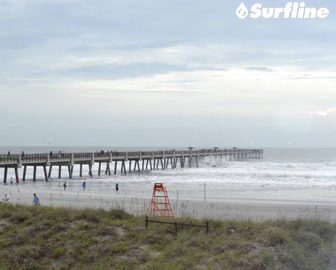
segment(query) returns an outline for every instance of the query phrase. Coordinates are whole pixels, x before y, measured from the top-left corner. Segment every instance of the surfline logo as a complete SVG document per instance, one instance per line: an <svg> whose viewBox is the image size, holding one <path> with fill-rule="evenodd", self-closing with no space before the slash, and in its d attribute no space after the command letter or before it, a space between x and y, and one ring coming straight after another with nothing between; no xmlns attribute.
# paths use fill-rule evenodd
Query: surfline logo
<svg viewBox="0 0 336 270"><path fill-rule="evenodd" d="M248 17L254 19L262 18L267 19L281 19L279 18L288 19L324 19L328 17L330 12L328 8L324 7L317 8L315 7L307 7L305 2L289 2L283 7L264 7L264 5L260 3L253 4L248 10L247 6L243 3L241 3L236 10L236 14L238 18L243 19Z"/></svg>

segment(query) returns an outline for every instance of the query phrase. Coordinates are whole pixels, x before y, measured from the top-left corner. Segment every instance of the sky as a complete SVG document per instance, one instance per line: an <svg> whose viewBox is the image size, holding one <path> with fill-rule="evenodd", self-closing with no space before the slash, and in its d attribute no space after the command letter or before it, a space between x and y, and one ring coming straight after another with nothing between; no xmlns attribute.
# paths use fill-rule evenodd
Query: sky
<svg viewBox="0 0 336 270"><path fill-rule="evenodd" d="M336 3L332 1L306 0L306 7L326 7L331 11L327 19L238 19L235 12L242 0L166 0L0 0L0 145L7 146L150 146L289 147L336 147ZM258 2L268 7L283 7L288 1L279 0L243 0L246 7Z"/></svg>

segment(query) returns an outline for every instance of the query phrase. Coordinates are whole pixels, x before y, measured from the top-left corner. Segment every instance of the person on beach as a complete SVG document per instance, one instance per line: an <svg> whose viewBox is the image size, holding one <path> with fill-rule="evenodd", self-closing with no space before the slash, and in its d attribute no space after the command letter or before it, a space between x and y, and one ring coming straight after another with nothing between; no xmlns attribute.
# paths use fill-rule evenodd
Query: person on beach
<svg viewBox="0 0 336 270"><path fill-rule="evenodd" d="M39 197L35 194L37 193L34 193L33 196L34 196L33 199L33 204L35 205L39 205L40 203Z"/></svg>
<svg viewBox="0 0 336 270"><path fill-rule="evenodd" d="M115 186L116 191L119 191L119 184L117 182Z"/></svg>
<svg viewBox="0 0 336 270"><path fill-rule="evenodd" d="M85 192L86 186L86 181L83 181L82 186L82 187Z"/></svg>
<svg viewBox="0 0 336 270"><path fill-rule="evenodd" d="M2 200L4 203L8 203L10 199L10 196L7 194L5 194Z"/></svg>
<svg viewBox="0 0 336 270"><path fill-rule="evenodd" d="M64 190L66 190L67 186L66 181L64 181L63 186Z"/></svg>

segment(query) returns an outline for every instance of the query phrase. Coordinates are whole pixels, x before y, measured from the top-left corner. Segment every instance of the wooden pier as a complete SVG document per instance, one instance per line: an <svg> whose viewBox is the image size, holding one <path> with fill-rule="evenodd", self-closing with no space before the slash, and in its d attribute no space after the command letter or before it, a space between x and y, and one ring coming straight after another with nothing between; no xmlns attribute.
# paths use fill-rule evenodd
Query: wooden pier
<svg viewBox="0 0 336 270"><path fill-rule="evenodd" d="M19 173L19 168L23 168L22 173L22 181L26 180L27 167L33 167L33 181L36 181L36 173L38 168L42 168L45 181L48 181L54 168L58 168L58 178L62 178L62 167L66 166L68 169L68 177L73 178L73 169L75 165L79 166L79 177L83 177L82 170L84 166L88 166L89 172L89 177L93 176L92 168L94 163L98 163L98 177L103 173L106 175L117 174L118 164L122 175L126 175L129 172L135 171L137 172L149 170L167 169L169 168L173 169L178 166L182 168L196 166L197 168L200 159L211 156L216 158L230 160L262 159L263 153L263 149L240 149L236 148L228 149L220 149L216 147L212 149L204 149L194 150L190 148L186 150L144 151L130 152L107 152L85 153L65 153L33 154L4 154L0 155L0 168L4 168L4 173L3 182L7 183L8 170L13 169L15 173L15 179L18 184L20 180Z"/></svg>

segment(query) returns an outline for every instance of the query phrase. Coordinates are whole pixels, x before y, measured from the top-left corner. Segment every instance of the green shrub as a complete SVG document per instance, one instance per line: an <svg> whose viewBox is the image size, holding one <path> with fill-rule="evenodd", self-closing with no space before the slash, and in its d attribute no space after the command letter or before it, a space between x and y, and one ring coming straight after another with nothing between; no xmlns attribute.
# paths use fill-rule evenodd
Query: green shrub
<svg viewBox="0 0 336 270"><path fill-rule="evenodd" d="M288 242L289 238L288 233L280 228L274 227L268 227L263 233L263 234L268 245L273 246L281 245L287 242Z"/></svg>
<svg viewBox="0 0 336 270"><path fill-rule="evenodd" d="M336 251L335 239L336 233L335 224L313 220L302 220L288 221L284 220L260 222L244 221L232 221L210 220L210 232L206 233L203 228L179 227L177 236L174 232L174 226L150 223L147 231L144 225L144 217L134 217L119 209L109 211L88 209L78 210L66 208L34 207L6 205L0 207L0 269L77 269L81 270L90 269L195 269L199 270L203 269L258 270L264 269L299 270L321 270L332 269L334 255ZM173 221L186 223L205 224L205 220L198 220L190 218L180 218Z"/></svg>
<svg viewBox="0 0 336 270"><path fill-rule="evenodd" d="M265 249L262 253L261 258L261 264L265 266L266 266L270 265L273 261L274 260L274 256L270 251L266 250Z"/></svg>
<svg viewBox="0 0 336 270"><path fill-rule="evenodd" d="M322 239L316 234L311 232L299 231L292 234L293 239L301 244L306 248L314 251L318 250L321 246L322 244Z"/></svg>
<svg viewBox="0 0 336 270"><path fill-rule="evenodd" d="M56 246L58 247L54 247L52 250L52 254L50 255L54 258L57 258L63 256L65 253L65 248L61 246Z"/></svg>
<svg viewBox="0 0 336 270"><path fill-rule="evenodd" d="M127 219L131 217L132 216L124 211L125 210L119 209L112 209L108 212L110 216L111 217L115 219Z"/></svg>

